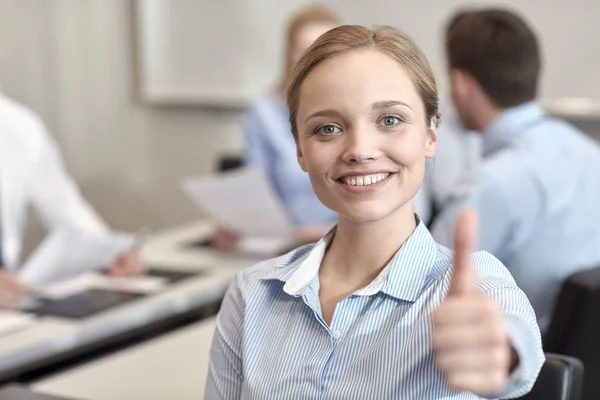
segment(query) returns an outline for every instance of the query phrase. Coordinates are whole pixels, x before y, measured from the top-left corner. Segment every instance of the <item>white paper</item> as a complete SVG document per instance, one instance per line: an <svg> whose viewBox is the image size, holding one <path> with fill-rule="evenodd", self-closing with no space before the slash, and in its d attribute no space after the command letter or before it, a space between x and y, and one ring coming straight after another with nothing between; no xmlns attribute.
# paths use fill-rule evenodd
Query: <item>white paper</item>
<svg viewBox="0 0 600 400"><path fill-rule="evenodd" d="M37 296L56 300L75 295L79 293L94 289L101 289L142 294L149 294L157 292L163 289L168 283L165 278L144 275L128 277L116 277L108 276L98 273L88 273L74 278L50 283L36 291Z"/></svg>
<svg viewBox="0 0 600 400"><path fill-rule="evenodd" d="M33 315L17 311L5 310L0 310L0 337L19 331L29 328L35 325L36 321L35 317Z"/></svg>
<svg viewBox="0 0 600 400"><path fill-rule="evenodd" d="M108 266L120 254L133 246L136 238L132 234L99 233L90 233L67 229L58 229L48 235L21 269L20 276L24 283L35 289L51 282L59 281Z"/></svg>
<svg viewBox="0 0 600 400"><path fill-rule="evenodd" d="M279 238L289 236L293 228L282 205L261 168L245 168L206 178L187 178L182 183L182 188L191 198L217 222L233 230L242 236L255 237Z"/></svg>
<svg viewBox="0 0 600 400"><path fill-rule="evenodd" d="M111 290L126 292L130 293L147 294L155 293L165 288L168 283L167 278L145 275L139 275L141 276L123 277L116 277L104 276L101 281L97 282L96 287Z"/></svg>
<svg viewBox="0 0 600 400"><path fill-rule="evenodd" d="M291 240L286 237L282 238L272 237L242 237L238 244L238 249L240 252L261 255L265 254L270 255L277 254L286 249L292 246Z"/></svg>
<svg viewBox="0 0 600 400"><path fill-rule="evenodd" d="M80 275L73 278L49 283L43 287L36 290L35 294L40 297L57 300L75 295L79 293L87 291L101 284L102 275L95 273L88 273L86 274Z"/></svg>

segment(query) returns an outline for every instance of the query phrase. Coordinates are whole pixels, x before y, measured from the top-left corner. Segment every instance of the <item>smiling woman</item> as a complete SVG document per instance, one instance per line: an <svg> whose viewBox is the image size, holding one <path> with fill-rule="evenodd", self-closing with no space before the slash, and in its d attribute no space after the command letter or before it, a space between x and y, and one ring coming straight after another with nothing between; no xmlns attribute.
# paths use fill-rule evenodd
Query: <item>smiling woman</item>
<svg viewBox="0 0 600 400"><path fill-rule="evenodd" d="M206 399L370 398L442 399L512 398L526 393L534 383L543 360L540 337L532 307L502 264L484 251L471 256L476 238L476 215L466 212L457 222L455 255L435 242L413 210L413 199L422 184L426 159L434 156L437 149L438 100L435 79L426 59L411 39L393 28L385 27L373 30L358 26L341 26L323 35L305 52L293 71L287 93L291 127L297 146L298 159L320 201L338 214L339 224L316 244L301 247L278 259L269 260L238 274L228 291L220 311L212 348Z"/></svg>
<svg viewBox="0 0 600 400"><path fill-rule="evenodd" d="M349 220L366 222L383 218L384 214L401 213L413 220L413 199L422 184L425 170L425 159L434 156L437 149L437 92L434 78L423 55L419 52L409 51L414 45L408 40L395 47L396 32L390 28L379 29L375 46L365 47L365 38L369 38L368 29L359 27L347 27L338 31L338 36L328 38L338 46L322 43L323 47L337 53L334 57L326 52L313 52L304 57L296 70L288 92L291 126L297 140L299 161L303 170L307 171L318 198L329 208L338 212L341 226ZM403 237L407 237L414 228L414 223L407 225ZM378 49L390 49L394 59ZM364 186L367 179L371 185ZM340 45L346 48L340 52Z"/></svg>

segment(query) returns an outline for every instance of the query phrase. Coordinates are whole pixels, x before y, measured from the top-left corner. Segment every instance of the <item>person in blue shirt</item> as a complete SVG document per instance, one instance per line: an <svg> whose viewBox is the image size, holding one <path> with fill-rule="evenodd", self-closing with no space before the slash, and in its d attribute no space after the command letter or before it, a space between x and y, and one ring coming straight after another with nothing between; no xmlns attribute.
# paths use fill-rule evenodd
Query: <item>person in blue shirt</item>
<svg viewBox="0 0 600 400"><path fill-rule="evenodd" d="M533 309L504 266L485 251L472 254L476 237L476 213L464 211L456 225L455 254L435 242L424 224L414 212L414 199L424 179L426 160L435 156L438 144L438 94L434 75L424 55L406 35L389 26L372 30L359 26L341 26L322 35L304 54L293 71L286 95L299 164L307 173L319 201L338 214L338 224L315 244L305 245L286 254L237 273L226 294L218 317L211 349L205 399L444 399L515 398L530 391L544 360L540 334Z"/></svg>
<svg viewBox="0 0 600 400"><path fill-rule="evenodd" d="M461 12L452 19L446 31L446 49L449 68L453 103L464 125L468 128L482 133L483 158L475 174L456 187L454 199L441 214L432 229L434 237L442 244L451 245L453 220L463 207L475 208L481 217L481 231L478 248L490 252L505 264L534 307L542 332L548 327L559 291L566 278L577 272L600 264L600 148L595 141L565 122L547 115L536 101L541 64L539 47L534 33L520 17L509 11L496 9Z"/></svg>
<svg viewBox="0 0 600 400"><path fill-rule="evenodd" d="M427 193L427 199L431 208L431 217L428 223L433 224L438 212L442 210L447 203L451 202L455 187L472 174L476 172L481 159L481 138L479 133L465 130L455 110L450 107L440 106L442 118L442 122L438 129L440 136L440 142L435 158L431 160L426 173L425 181Z"/></svg>

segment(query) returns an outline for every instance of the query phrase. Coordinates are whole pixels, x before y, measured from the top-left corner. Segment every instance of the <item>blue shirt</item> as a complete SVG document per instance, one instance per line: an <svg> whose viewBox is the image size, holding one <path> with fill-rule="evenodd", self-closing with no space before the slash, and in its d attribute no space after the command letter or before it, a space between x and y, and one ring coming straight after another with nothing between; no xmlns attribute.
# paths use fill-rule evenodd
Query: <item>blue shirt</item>
<svg viewBox="0 0 600 400"><path fill-rule="evenodd" d="M528 103L505 111L483 133L483 159L471 180L455 188L455 198L435 223L432 232L437 241L445 245L451 245L454 218L462 207L474 207L480 214L479 249L492 253L509 269L519 286L527 295L537 314L542 332L549 324L557 296L564 281L568 276L581 270L596 266L600 263L600 150L596 142L565 122L546 115L536 103Z"/></svg>
<svg viewBox="0 0 600 400"><path fill-rule="evenodd" d="M327 247L328 237L313 245L304 246L282 257L264 262L238 273L226 295L218 317L210 355L210 362L205 399L267 399L478 399L474 394L457 392L448 388L443 375L436 367L435 355L432 349L432 313L448 293L453 253L436 243L423 223L419 223L415 231L372 283L338 303L330 325L324 322L320 308L318 271ZM519 355L520 365L503 392L497 397L508 398L524 395L533 384L544 360L539 332L532 307L505 268L491 255L480 251L473 256L478 287L497 302L503 312L511 343Z"/></svg>
<svg viewBox="0 0 600 400"><path fill-rule="evenodd" d="M274 94L263 98L255 102L247 113L245 123L246 154L245 165L254 167L258 166L264 169L274 189L295 226L333 224L337 221L337 214L323 205L316 197L307 174L300 168L297 160L296 145L290 127L288 109L281 95Z"/></svg>
<svg viewBox="0 0 600 400"><path fill-rule="evenodd" d="M463 126L456 112L448 108L441 110L442 122L438 129L439 135L439 144L436 156L430 163L427 182L429 191L429 201L440 211L453 195L454 188L463 179L467 178L476 171L481 159L481 135L477 132L467 131Z"/></svg>
<svg viewBox="0 0 600 400"><path fill-rule="evenodd" d="M263 168L292 221L297 226L309 225L332 224L337 221L337 213L327 208L319 201L314 192L308 176L299 166L297 159L296 143L291 132L289 121L289 112L282 96L277 93L258 99L246 113L245 124L246 155L245 164L253 167L257 166ZM414 202L416 212L427 222L429 215L429 206L423 193L419 193L415 198Z"/></svg>

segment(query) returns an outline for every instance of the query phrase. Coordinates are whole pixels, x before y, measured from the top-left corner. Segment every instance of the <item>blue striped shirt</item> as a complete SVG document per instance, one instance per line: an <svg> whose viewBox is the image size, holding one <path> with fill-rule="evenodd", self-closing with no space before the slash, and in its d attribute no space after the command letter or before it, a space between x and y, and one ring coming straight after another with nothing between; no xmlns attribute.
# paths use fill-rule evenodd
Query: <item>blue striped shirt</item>
<svg viewBox="0 0 600 400"><path fill-rule="evenodd" d="M328 235L316 244L299 248L282 257L264 262L238 273L226 295L218 318L210 355L209 373L205 395L207 399L478 399L474 394L455 392L447 386L443 375L436 367L435 355L432 349L432 313L448 293L453 253L436 243L422 222L374 281L337 304L330 326L323 321L320 308L318 271L327 247ZM479 289L497 301L504 313L504 318L511 342L519 356L520 364L505 389L498 397L509 398L525 394L533 385L544 359L539 331L533 310L526 298L502 264L488 253L480 252L473 255Z"/></svg>

